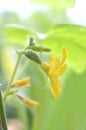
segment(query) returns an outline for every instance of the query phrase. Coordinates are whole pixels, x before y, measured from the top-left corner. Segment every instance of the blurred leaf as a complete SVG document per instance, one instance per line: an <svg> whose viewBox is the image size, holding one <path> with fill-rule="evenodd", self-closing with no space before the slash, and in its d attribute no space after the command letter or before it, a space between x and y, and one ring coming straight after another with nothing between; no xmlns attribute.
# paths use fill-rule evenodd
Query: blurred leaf
<svg viewBox="0 0 86 130"><path fill-rule="evenodd" d="M32 27L39 32L42 32L43 33L49 29L52 25L52 18L51 20L48 16L48 12L47 11L45 12L36 12L33 14L32 15L28 20L28 25Z"/></svg>
<svg viewBox="0 0 86 130"><path fill-rule="evenodd" d="M75 0L29 0L32 2L36 2L41 4L53 6L59 8L63 8L70 7L74 5Z"/></svg>
<svg viewBox="0 0 86 130"><path fill-rule="evenodd" d="M31 15L27 21L28 25L29 26L33 28L38 32L42 33L46 33L49 29L58 24L63 24L61 23L65 24L66 22L66 24L70 23L74 23L73 22L69 17L66 12L66 9L59 10L56 8L49 8L49 9L38 11L37 11Z"/></svg>
<svg viewBox="0 0 86 130"><path fill-rule="evenodd" d="M35 32L32 30L23 26L16 24L7 24L4 28L4 30L5 42L8 43L22 44L26 44L26 36L28 35L32 35L37 36Z"/></svg>
<svg viewBox="0 0 86 130"><path fill-rule="evenodd" d="M86 55L86 28L81 26L69 25L59 25L49 31L46 38L44 40L43 38L43 43L48 46L52 48L53 52L59 55L59 54L61 55L63 48L64 44L67 47L69 54L67 59L69 63L77 72L81 72L85 69L86 65L86 59L85 61Z"/></svg>

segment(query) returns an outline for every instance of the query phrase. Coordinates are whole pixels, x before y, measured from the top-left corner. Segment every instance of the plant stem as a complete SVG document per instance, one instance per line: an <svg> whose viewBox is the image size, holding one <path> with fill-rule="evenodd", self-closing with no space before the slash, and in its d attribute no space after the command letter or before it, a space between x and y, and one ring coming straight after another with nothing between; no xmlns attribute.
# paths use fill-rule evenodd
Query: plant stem
<svg viewBox="0 0 86 130"><path fill-rule="evenodd" d="M8 130L7 125L5 112L4 107L2 96L1 89L0 91L0 115L2 123L3 130Z"/></svg>
<svg viewBox="0 0 86 130"><path fill-rule="evenodd" d="M7 87L6 91L4 95L4 101L5 101L9 93L10 87L11 89L12 83L13 81L18 67L22 54L23 53L19 53L18 56L18 57L14 70L10 81Z"/></svg>

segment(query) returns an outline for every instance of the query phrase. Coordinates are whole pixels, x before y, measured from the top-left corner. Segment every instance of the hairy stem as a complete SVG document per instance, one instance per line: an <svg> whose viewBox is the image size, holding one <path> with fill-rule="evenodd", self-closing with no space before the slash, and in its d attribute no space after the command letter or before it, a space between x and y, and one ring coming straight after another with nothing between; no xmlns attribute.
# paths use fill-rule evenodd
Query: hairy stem
<svg viewBox="0 0 86 130"><path fill-rule="evenodd" d="M7 125L6 117L4 107L4 103L3 102L1 90L0 91L0 115L2 124L3 130L8 130Z"/></svg>
<svg viewBox="0 0 86 130"><path fill-rule="evenodd" d="M4 97L4 101L5 101L9 93L9 91L12 85L15 75L17 71L18 66L22 55L22 53L20 53L19 52L18 57L14 70L9 83L5 92Z"/></svg>

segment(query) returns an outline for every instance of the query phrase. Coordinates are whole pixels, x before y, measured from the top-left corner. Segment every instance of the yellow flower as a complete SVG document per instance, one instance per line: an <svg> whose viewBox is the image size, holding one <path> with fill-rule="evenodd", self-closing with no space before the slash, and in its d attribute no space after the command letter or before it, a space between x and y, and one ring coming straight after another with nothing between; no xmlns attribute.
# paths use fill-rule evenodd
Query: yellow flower
<svg viewBox="0 0 86 130"><path fill-rule="evenodd" d="M61 76L63 74L66 69L67 65L65 64L64 63L68 54L68 53L65 47L64 48L62 57L61 61L57 56L51 56L50 60L50 64L44 63L41 64L41 67L45 72L49 78L50 80L51 86L50 90L51 88L51 92L55 99L59 98L58 97L62 92L61 81L60 83L59 76Z"/></svg>
<svg viewBox="0 0 86 130"><path fill-rule="evenodd" d="M32 108L30 109L36 108L39 103L30 99L28 99L22 96L18 95L17 94L18 98L20 98L23 103L27 105L27 107Z"/></svg>
<svg viewBox="0 0 86 130"><path fill-rule="evenodd" d="M30 79L31 78L27 77L26 78L16 81L12 84L13 87L17 87L26 86L30 86L31 82L30 84Z"/></svg>

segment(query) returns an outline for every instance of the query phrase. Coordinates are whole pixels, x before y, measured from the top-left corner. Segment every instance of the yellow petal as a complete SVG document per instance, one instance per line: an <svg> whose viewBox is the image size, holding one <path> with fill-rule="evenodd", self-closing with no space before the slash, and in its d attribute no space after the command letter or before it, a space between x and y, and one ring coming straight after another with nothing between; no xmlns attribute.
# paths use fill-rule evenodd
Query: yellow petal
<svg viewBox="0 0 86 130"><path fill-rule="evenodd" d="M27 77L21 80L16 81L11 85L14 87L15 87L28 86L30 86L30 79L31 78Z"/></svg>
<svg viewBox="0 0 86 130"><path fill-rule="evenodd" d="M17 95L21 100L23 103L27 105L27 107L32 108L30 109L36 108L39 103L30 99L28 99L19 95Z"/></svg>
<svg viewBox="0 0 86 130"><path fill-rule="evenodd" d="M50 59L50 65L49 72L49 76L50 76L55 73L58 67L59 67L60 61L58 57L56 56L52 56Z"/></svg>
<svg viewBox="0 0 86 130"><path fill-rule="evenodd" d="M49 80L51 80L51 92L55 99L57 99L60 94L62 93L62 89L61 85L60 80L54 77L53 79L53 77Z"/></svg>
<svg viewBox="0 0 86 130"><path fill-rule="evenodd" d="M51 55L50 62L55 62L56 63L57 62L58 64L60 60L59 59L57 56L53 55L52 57Z"/></svg>
<svg viewBox="0 0 86 130"><path fill-rule="evenodd" d="M64 48L62 58L60 65L61 63L61 65L64 64L65 61L68 55L68 52L65 46Z"/></svg>
<svg viewBox="0 0 86 130"><path fill-rule="evenodd" d="M67 67L67 64L63 64L65 65L60 66L57 70L55 74L57 76L61 76L63 74Z"/></svg>
<svg viewBox="0 0 86 130"><path fill-rule="evenodd" d="M58 67L58 66L60 62L59 58L56 56L52 56L50 59L50 68L54 68Z"/></svg>

